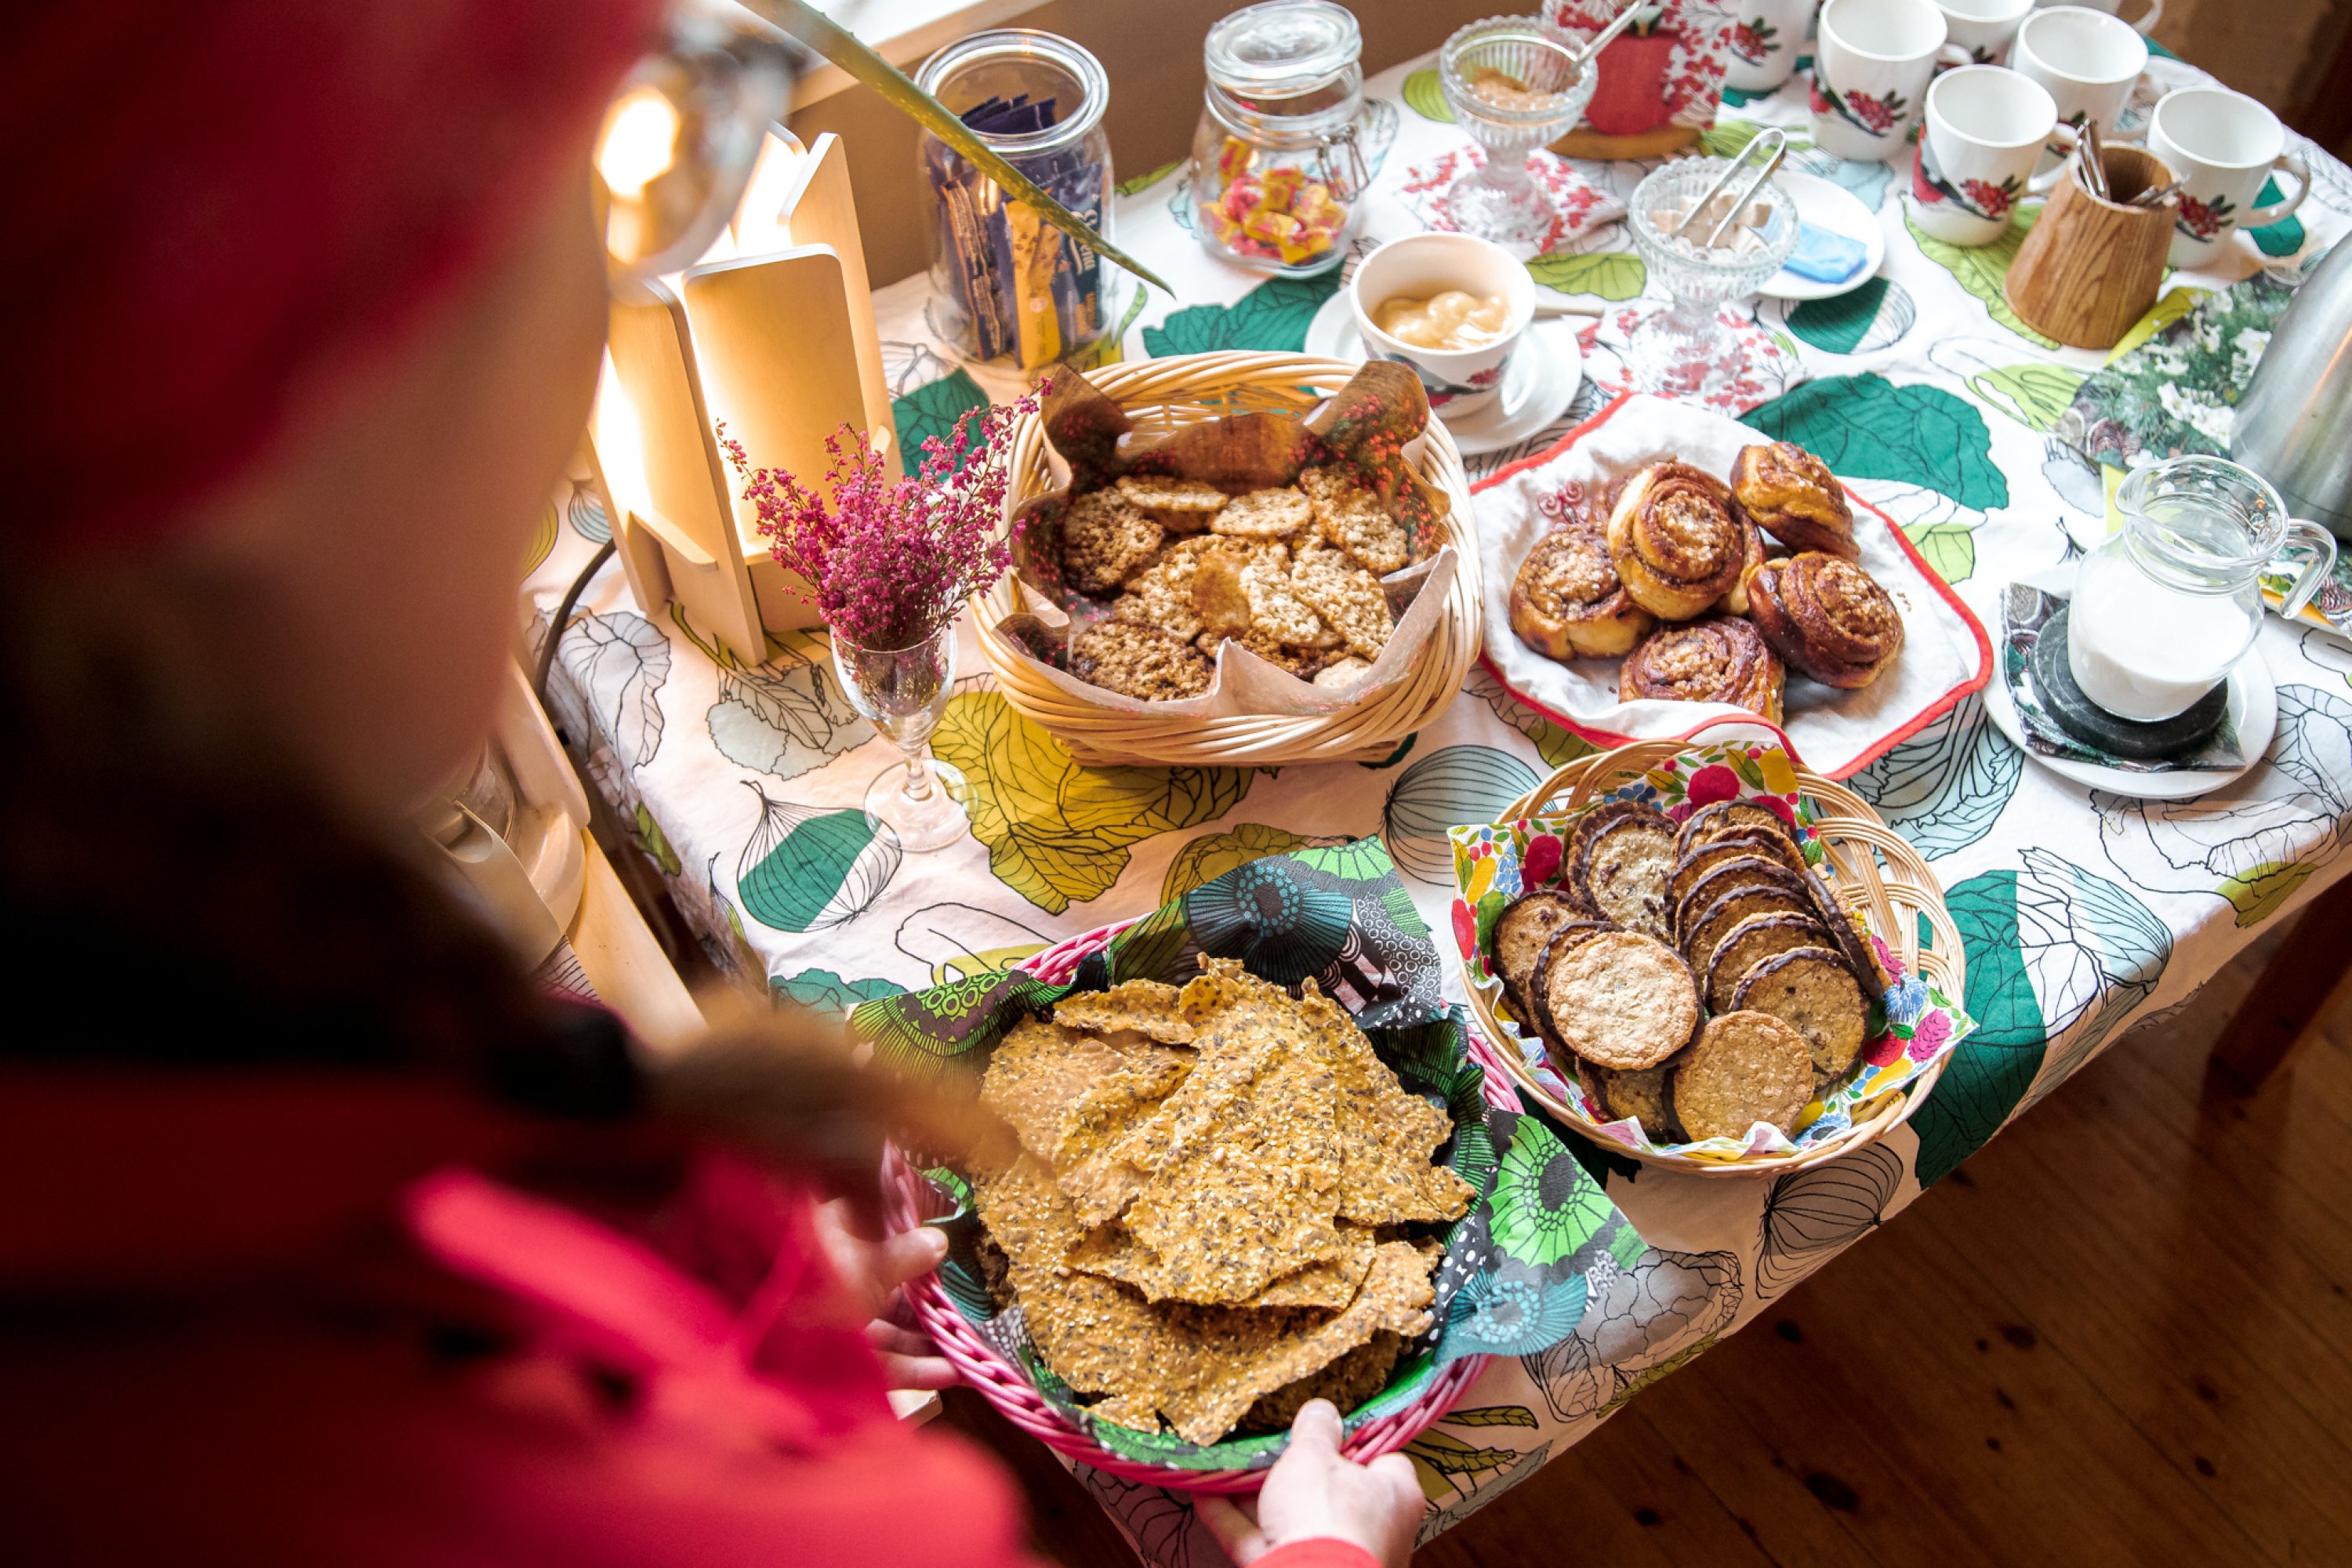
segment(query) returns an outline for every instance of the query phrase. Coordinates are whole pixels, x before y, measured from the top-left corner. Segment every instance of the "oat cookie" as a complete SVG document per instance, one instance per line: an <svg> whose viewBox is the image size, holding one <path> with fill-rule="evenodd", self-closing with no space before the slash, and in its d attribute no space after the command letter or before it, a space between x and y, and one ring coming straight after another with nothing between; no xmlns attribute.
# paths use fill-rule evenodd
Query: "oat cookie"
<svg viewBox="0 0 2352 1568"><path fill-rule="evenodd" d="M1758 1012L1730 1011L1710 1020L1673 1075L1673 1105L1689 1138L1744 1138L1754 1122L1769 1122L1789 1135L1812 1093L1812 1062L1801 1035L1782 1021Z"/></svg>
<svg viewBox="0 0 2352 1568"><path fill-rule="evenodd" d="M1688 1043L1699 1018L1697 990L1688 967L1670 947L1655 939L1630 931L1602 932L1554 957L1547 966L1542 998L1559 1038L1574 1054L1612 1069L1626 1070L1655 1067Z"/></svg>
<svg viewBox="0 0 2352 1568"><path fill-rule="evenodd" d="M1529 1016L1525 1001L1536 965L1550 938L1561 926L1587 917L1581 899L1561 888L1540 888L1524 893L1505 909L1492 933L1492 966L1521 1018Z"/></svg>
<svg viewBox="0 0 2352 1568"><path fill-rule="evenodd" d="M1208 660L1181 639L1167 633L1119 620L1107 620L1091 626L1073 641L1070 652L1070 668L1080 679L1128 696L1146 700L1178 699L1202 694L1209 688L1213 671Z"/></svg>
<svg viewBox="0 0 2352 1568"><path fill-rule="evenodd" d="M1797 948L1765 959L1753 965L1734 989L1731 999L1734 1009L1765 1012L1793 1026L1805 1039L1817 1076L1832 1079L1843 1077L1851 1068L1865 1040L1869 1010L1861 988L1843 957L1826 948Z"/></svg>
<svg viewBox="0 0 2352 1568"><path fill-rule="evenodd" d="M1879 962L1868 933L1837 896L1828 880L1817 871L1809 871L1805 879L1820 916L1863 985L1873 994L1882 994L1893 982Z"/></svg>
<svg viewBox="0 0 2352 1568"><path fill-rule="evenodd" d="M1677 855L1686 855L1698 846L1717 838L1742 835L1770 834L1793 842L1788 825L1777 813L1745 800L1730 800L1713 803L1694 812L1683 824L1677 835Z"/></svg>
<svg viewBox="0 0 2352 1568"><path fill-rule="evenodd" d="M1310 681L1330 662L1330 650L1300 647L1277 640L1261 627L1254 628L1238 640L1241 646L1301 679Z"/></svg>
<svg viewBox="0 0 2352 1568"><path fill-rule="evenodd" d="M1286 539L1307 527L1312 517L1307 497L1297 489L1260 489L1229 500L1210 522L1210 530L1218 534L1264 540Z"/></svg>
<svg viewBox="0 0 2352 1568"><path fill-rule="evenodd" d="M1211 549L1198 558L1191 586L1192 609L1202 629L1199 635L1204 651L1213 656L1215 647L1227 637L1241 637L1250 630L1252 616L1248 591L1242 575L1252 556L1246 548L1237 545Z"/></svg>
<svg viewBox="0 0 2352 1568"><path fill-rule="evenodd" d="M1811 917L1812 910L1809 901L1783 888L1762 884L1749 884L1725 890L1695 916L1681 934L1680 948L1696 973L1704 973L1717 946L1740 921L1756 914L1784 912Z"/></svg>
<svg viewBox="0 0 2352 1568"><path fill-rule="evenodd" d="M1785 864L1796 875L1802 872L1801 855L1788 839L1759 834L1752 834L1713 839L1679 853L1669 880L1669 898L1675 908L1699 878L1716 867L1737 858L1752 858Z"/></svg>
<svg viewBox="0 0 2352 1568"><path fill-rule="evenodd" d="M1378 578L1340 552L1307 539L1299 542L1294 550L1289 582L1295 595L1318 613L1324 623L1337 632L1352 652L1368 659L1377 658L1393 632L1395 620Z"/></svg>
<svg viewBox="0 0 2352 1568"><path fill-rule="evenodd" d="M1194 584L1201 560L1215 542L1205 535L1171 541L1125 580L1125 591L1113 605L1113 618L1154 628L1189 641L1204 628L1194 603Z"/></svg>
<svg viewBox="0 0 2352 1568"><path fill-rule="evenodd" d="M1093 491L1075 499L1065 512L1062 523L1061 563L1069 584L1084 594L1100 595L1117 589L1124 578L1146 563L1162 543L1163 530L1114 489Z"/></svg>
<svg viewBox="0 0 2352 1568"><path fill-rule="evenodd" d="M1117 481L1117 489L1129 501L1172 534L1197 534L1207 529L1211 519L1227 503L1228 496L1212 484L1178 476L1126 476Z"/></svg>
<svg viewBox="0 0 2352 1568"><path fill-rule="evenodd" d="M1337 647L1341 642L1340 635L1326 625L1317 612L1293 591L1290 577L1290 550L1276 542L1258 550L1242 570L1242 581L1249 601L1252 631L1265 639L1299 647Z"/></svg>
<svg viewBox="0 0 2352 1568"><path fill-rule="evenodd" d="M1670 1087L1674 1061L1637 1071L1617 1071L1587 1063L1581 1071L1611 1120L1634 1120L1653 1140L1667 1140L1675 1136Z"/></svg>
<svg viewBox="0 0 2352 1568"><path fill-rule="evenodd" d="M1300 483L1311 501L1317 530L1327 542L1339 549L1377 575L1402 570L1410 561L1408 538L1376 495L1337 468L1311 468L1301 473Z"/></svg>
<svg viewBox="0 0 2352 1568"><path fill-rule="evenodd" d="M1670 942L1673 935L1671 910L1666 901L1666 883L1672 862L1672 825L1658 813L1621 815L1584 840L1572 874L1591 904L1604 916L1630 929Z"/></svg>
<svg viewBox="0 0 2352 1568"><path fill-rule="evenodd" d="M1779 912L1753 914L1733 925L1713 949L1703 974L1705 997L1711 1011L1720 1013L1731 1011L1731 998L1738 982L1762 959L1800 947L1825 945L1829 932L1811 915Z"/></svg>
<svg viewBox="0 0 2352 1568"><path fill-rule="evenodd" d="M1674 920L1677 935L1686 940L1705 913L1727 892L1743 888L1765 887L1780 890L1810 910L1811 896L1802 879L1774 860L1760 857L1736 857L1717 863L1688 884L1674 906Z"/></svg>
<svg viewBox="0 0 2352 1568"><path fill-rule="evenodd" d="M1670 837L1673 831L1672 820L1653 807L1637 801L1612 800L1594 805L1576 818L1567 836L1562 859L1567 879L1590 899L1576 875L1588 846L1595 837L1620 820L1633 818L1650 824L1654 828L1662 823Z"/></svg>

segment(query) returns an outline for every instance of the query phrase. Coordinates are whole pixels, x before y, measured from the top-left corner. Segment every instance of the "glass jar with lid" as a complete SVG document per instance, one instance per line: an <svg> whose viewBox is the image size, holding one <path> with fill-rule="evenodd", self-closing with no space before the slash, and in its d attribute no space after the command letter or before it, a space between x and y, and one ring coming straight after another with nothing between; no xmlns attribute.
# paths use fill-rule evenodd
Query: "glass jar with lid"
<svg viewBox="0 0 2352 1568"><path fill-rule="evenodd" d="M1196 231L1213 253L1258 269L1287 275L1311 275L1336 267L1345 255L1369 176L1359 140L1364 104L1360 28L1352 14L1330 0L1265 0L1227 16L1211 27L1204 47L1204 108L1192 147L1191 186Z"/></svg>
<svg viewBox="0 0 2352 1568"><path fill-rule="evenodd" d="M1024 369L1045 365L1097 343L1116 321L1114 268L1055 227L935 136L925 133L919 152L931 232L931 327L971 358L1014 358ZM1111 238L1113 171L1108 134L1102 124L1109 93L1107 74L1093 54L1068 39L1033 29L1001 29L973 35L943 47L923 63L915 79L1005 161L1108 238Z"/></svg>

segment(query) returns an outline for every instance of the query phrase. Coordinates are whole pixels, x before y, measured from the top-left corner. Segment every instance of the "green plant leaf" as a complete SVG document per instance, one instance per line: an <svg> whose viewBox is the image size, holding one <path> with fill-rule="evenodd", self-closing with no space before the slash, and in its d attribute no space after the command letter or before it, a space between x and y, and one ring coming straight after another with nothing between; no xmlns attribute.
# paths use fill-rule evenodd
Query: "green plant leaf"
<svg viewBox="0 0 2352 1568"><path fill-rule="evenodd" d="M1012 196L1033 208L1045 221L1171 296L1174 291L1160 278L1113 245L983 143L961 121L856 37L803 0L745 0L746 6L814 50L964 156Z"/></svg>
<svg viewBox="0 0 2352 1568"><path fill-rule="evenodd" d="M1925 384L1898 386L1875 374L1816 379L1750 411L1742 421L1776 438L1791 441L1819 456L1834 472L1846 477L1890 479L1926 485L1976 510L1988 511L2009 505L2008 482L1992 458L1990 435L1979 412L1958 395Z"/></svg>
<svg viewBox="0 0 2352 1568"><path fill-rule="evenodd" d="M1930 237L1918 227L1906 209L1905 222L1909 233L1925 256L1951 273L1961 288L1982 302L1993 321L2027 340L2048 349L2059 346L2056 341L2031 329L2011 310L2004 293L2005 278L2035 215L2022 212L2000 240L1980 247L1962 247Z"/></svg>
<svg viewBox="0 0 2352 1568"><path fill-rule="evenodd" d="M2299 889L2315 868L2309 862L2266 862L2244 872L2225 877L2219 890L2236 910L2235 924L2242 928L2253 926L2273 913Z"/></svg>
<svg viewBox="0 0 2352 1568"><path fill-rule="evenodd" d="M1233 305L1198 305L1171 312L1160 324L1141 331L1145 352L1154 357L1230 349L1296 353L1304 351L1307 328L1316 312L1338 289L1340 276L1337 268L1316 278L1272 279L1254 289Z"/></svg>
<svg viewBox="0 0 2352 1568"><path fill-rule="evenodd" d="M1620 301L1639 296L1646 281L1646 266L1641 258L1628 253L1591 252L1579 254L1558 253L1538 257L1528 262L1530 273L1539 285L1566 294L1591 294L1607 300Z"/></svg>
<svg viewBox="0 0 2352 1568"><path fill-rule="evenodd" d="M1204 835L1190 840L1171 860L1162 884L1161 904L1167 904L1222 875L1251 861L1299 849L1309 844L1309 839L1279 827L1244 822L1225 832Z"/></svg>
<svg viewBox="0 0 2352 1568"><path fill-rule="evenodd" d="M2053 431L2088 377L2088 374L2060 365L2028 362L1971 375L1967 384L1978 398L2029 427L2044 434Z"/></svg>
<svg viewBox="0 0 2352 1568"><path fill-rule="evenodd" d="M938 757L962 771L971 788L969 809L975 834L989 849L991 869L1003 882L1038 907L1055 914L1099 896L1114 886L1130 860L1129 846L1164 832L1194 826L1224 815L1244 797L1255 773L1244 768L1081 767L1048 731L1020 714L1000 693L980 690L952 697L931 742Z"/></svg>
<svg viewBox="0 0 2352 1568"><path fill-rule="evenodd" d="M1941 522L1906 527L1904 532L1923 558L1948 584L1965 581L1973 574L1976 554L1972 525L1955 522Z"/></svg>
<svg viewBox="0 0 2352 1568"><path fill-rule="evenodd" d="M1434 68L1424 68L1409 74L1402 84L1402 96L1406 104L1424 119L1442 123L1453 123L1454 117L1444 98L1438 72Z"/></svg>
<svg viewBox="0 0 2352 1568"><path fill-rule="evenodd" d="M908 455L908 468L920 461L924 438L950 439L955 420L970 409L987 406L991 399L964 369L958 368L948 375L924 384L892 401L892 411L902 454Z"/></svg>

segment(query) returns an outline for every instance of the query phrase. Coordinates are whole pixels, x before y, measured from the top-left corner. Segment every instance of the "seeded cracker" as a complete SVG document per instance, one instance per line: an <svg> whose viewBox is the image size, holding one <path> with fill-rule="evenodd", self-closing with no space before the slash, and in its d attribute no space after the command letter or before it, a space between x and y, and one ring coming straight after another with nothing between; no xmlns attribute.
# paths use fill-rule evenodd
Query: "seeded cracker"
<svg viewBox="0 0 2352 1568"><path fill-rule="evenodd" d="M1373 494L1335 469L1307 468L1299 479L1309 499L1318 531L1328 542L1378 575L1400 570L1409 563L1407 535Z"/></svg>
<svg viewBox="0 0 2352 1568"><path fill-rule="evenodd" d="M1087 594L1103 594L1118 588L1122 579L1144 563L1160 545L1163 530L1112 489L1081 495L1069 505L1062 522L1061 562L1072 586Z"/></svg>
<svg viewBox="0 0 2352 1568"><path fill-rule="evenodd" d="M1189 1045L1194 1040L1197 1026L1178 1013L1180 988L1157 982L1139 980L1122 983L1104 992L1072 994L1055 1006L1055 1021L1076 1028L1102 1032L1134 1030L1170 1044Z"/></svg>
<svg viewBox="0 0 2352 1568"><path fill-rule="evenodd" d="M1475 1193L1452 1170L1430 1163L1434 1152L1453 1133L1448 1113L1406 1090L1345 1011L1316 991L1310 981L1301 1004L1333 1044L1338 1109L1336 1119L1341 1163L1339 1218L1358 1224L1373 1226L1454 1219L1465 1214Z"/></svg>
<svg viewBox="0 0 2352 1568"><path fill-rule="evenodd" d="M1014 1268L1056 1268L1067 1252L1080 1242L1084 1234L1065 1197L1054 1184L1049 1166L1025 1151L1004 1171L975 1184L974 1201L981 1218Z"/></svg>
<svg viewBox="0 0 2352 1568"><path fill-rule="evenodd" d="M1296 547L1291 571L1291 589L1344 639L1349 648L1367 658L1376 658L1394 631L1394 620L1385 594L1376 577L1341 552L1305 540Z"/></svg>
<svg viewBox="0 0 2352 1568"><path fill-rule="evenodd" d="M1340 644L1340 635L1327 626L1313 608L1297 595L1291 585L1289 550L1276 543L1260 550L1242 570L1242 581L1248 598L1252 621L1251 631L1280 643L1300 647L1331 647Z"/></svg>
<svg viewBox="0 0 2352 1568"><path fill-rule="evenodd" d="M1212 531L1220 534L1263 540L1287 538L1307 527L1312 516L1307 496L1293 489L1260 489L1228 502L1209 524Z"/></svg>
<svg viewBox="0 0 2352 1568"><path fill-rule="evenodd" d="M1014 1130L1024 1151L1050 1163L1057 1158L1066 1116L1093 1082L1125 1067L1125 1057L1107 1041L1032 1017L1022 1021L1004 1036L993 1053L982 1084L982 1101Z"/></svg>
<svg viewBox="0 0 2352 1568"><path fill-rule="evenodd" d="M1341 1245L1338 1254L1274 1280L1256 1295L1233 1305L1250 1308L1316 1307L1343 1308L1353 1300L1370 1270L1376 1241L1371 1229L1342 1225L1339 1228ZM1067 1267L1130 1284L1152 1302L1183 1299L1172 1290L1169 1269L1157 1254L1136 1240L1122 1224L1113 1223L1090 1231L1068 1254Z"/></svg>
<svg viewBox="0 0 2352 1568"><path fill-rule="evenodd" d="M1286 1432L1304 1404L1316 1397L1328 1400L1342 1412L1351 1411L1385 1388L1402 1350L1402 1337L1385 1330L1317 1373L1258 1399L1238 1426L1243 1434Z"/></svg>

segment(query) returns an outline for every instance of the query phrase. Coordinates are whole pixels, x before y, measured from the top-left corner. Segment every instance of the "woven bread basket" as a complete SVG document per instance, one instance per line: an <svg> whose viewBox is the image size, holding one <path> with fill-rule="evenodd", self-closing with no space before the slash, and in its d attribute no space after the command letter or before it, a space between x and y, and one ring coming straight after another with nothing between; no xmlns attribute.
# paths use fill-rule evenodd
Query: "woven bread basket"
<svg viewBox="0 0 2352 1568"><path fill-rule="evenodd" d="M1423 436L1418 471L1450 501L1442 541L1454 546L1457 563L1437 626L1405 675L1335 712L1297 716L1246 715L1203 719L1123 710L1072 693L1048 681L997 625L1022 608L1016 577L1009 573L978 598L978 642L1003 693L1014 708L1055 733L1081 763L1255 766L1301 763L1380 760L1435 716L1458 691L1482 644L1482 586L1466 477L1459 452L1443 425L1432 417ZM1139 433L1155 437L1203 419L1253 412L1286 412L1303 417L1362 368L1359 363L1289 353L1225 352L1130 362L1088 373L1088 380L1131 416ZM1031 412L1013 427L1006 518L1027 501L1058 488L1042 416Z"/></svg>
<svg viewBox="0 0 2352 1568"><path fill-rule="evenodd" d="M1847 910L1909 971L1920 974L1948 998L1965 995L1963 949L1937 879L1916 851L1857 795L1823 777L1799 767L1796 788L1820 813L1808 826L1825 850L1819 870ZM1560 1124L1601 1144L1615 1155L1711 1178L1774 1175L1811 1168L1874 1142L1907 1119L1933 1089L1949 1058L1937 1060L1915 1080L1854 1108L1848 1130L1796 1150L1750 1153L1730 1161L1642 1150L1601 1136L1585 1118L1532 1076L1511 1042L1516 1025L1495 994L1477 984L1465 968L1464 987L1480 1027L1525 1099L1540 1106ZM1497 823L1573 816L1612 789L1633 782L1690 748L1685 739L1633 742L1570 763L1503 810ZM1922 919L1932 932L1932 946L1922 948L1918 935Z"/></svg>
<svg viewBox="0 0 2352 1568"><path fill-rule="evenodd" d="M955 1305L935 1270L907 1287L908 1303L920 1329L965 1381L1013 1424L1064 1455L1122 1479L1186 1490L1227 1493L1255 1492L1264 1483L1265 1469L1194 1470L1133 1460L1103 1448L1040 1394L1028 1372L990 1341ZM1359 1426L1343 1439L1340 1451L1359 1464L1402 1448L1453 1406L1485 1366L1487 1357L1466 1355L1440 1367L1411 1402ZM949 1213L949 1201L900 1151L886 1149L883 1173L883 1211L893 1230L907 1230ZM1052 984L1067 984L1082 960L1133 922L1123 921L1065 941L1024 961L1020 966ZM1468 1044L1473 1057L1485 1070L1484 1092L1489 1104L1517 1110L1522 1105L1498 1063L1508 1052L1488 1048L1473 1029Z"/></svg>

